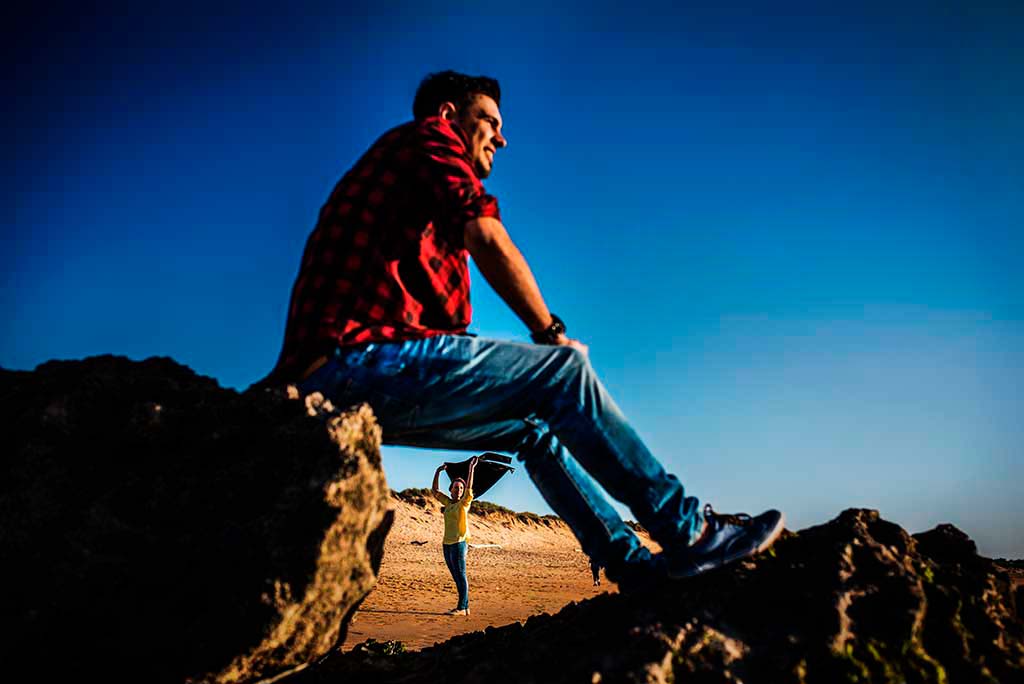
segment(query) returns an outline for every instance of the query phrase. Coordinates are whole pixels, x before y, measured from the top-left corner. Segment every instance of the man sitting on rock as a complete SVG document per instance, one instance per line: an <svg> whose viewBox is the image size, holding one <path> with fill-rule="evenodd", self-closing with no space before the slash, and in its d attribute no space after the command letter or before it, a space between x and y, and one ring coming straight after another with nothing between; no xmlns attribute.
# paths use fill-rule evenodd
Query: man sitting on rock
<svg viewBox="0 0 1024 684"><path fill-rule="evenodd" d="M296 383L304 393L319 391L340 407L368 401L379 420L386 444L453 449L516 452L551 508L571 526L585 553L605 568L607 576L621 585L692 576L766 549L783 530L783 514L772 509L755 517L721 515L699 504L647 449L600 382L589 361L585 344L567 336L566 324L548 309L531 271L500 220L498 202L480 183L491 173L496 152L508 144L503 135L499 85L494 79L445 72L429 75L419 86L413 102L414 120L384 133L339 181L322 208L316 226L309 236L291 297L283 349L267 383ZM483 276L531 331L532 345L477 337L466 333L471 320L467 255L472 256ZM664 550L653 556L595 487L588 473L614 498L624 503Z"/></svg>

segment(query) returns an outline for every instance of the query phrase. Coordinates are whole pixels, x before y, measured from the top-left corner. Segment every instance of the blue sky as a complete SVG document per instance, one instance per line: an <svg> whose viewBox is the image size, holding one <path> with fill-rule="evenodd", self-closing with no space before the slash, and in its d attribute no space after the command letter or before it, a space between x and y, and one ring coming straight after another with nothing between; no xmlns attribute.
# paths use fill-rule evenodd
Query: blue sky
<svg viewBox="0 0 1024 684"><path fill-rule="evenodd" d="M934 3L820 9L775 3L707 9L663 4L587 3L550 6L398 3L385 10L348 3L309 4L294 10L253 5L126 7L79 15L68 9L15 17L8 27L8 105L5 109L0 366L27 370L48 359L117 352L135 358L166 354L231 388L244 388L271 367L279 350L287 301L305 239L332 184L384 129L409 119L414 89L425 73L448 68L500 78L508 149L500 151L488 187L499 199L506 224L535 271L549 305L591 349L594 366L651 448L694 494L725 511L781 507L794 529L826 521L847 506L868 506L915 532L949 521L967 531L988 555L1024 557L1023 434L1019 393L1024 383L1024 59L1022 6ZM475 332L524 341L525 331L474 270ZM441 453L385 448L385 466L392 487L427 486ZM487 496L511 508L549 512L521 469Z"/></svg>

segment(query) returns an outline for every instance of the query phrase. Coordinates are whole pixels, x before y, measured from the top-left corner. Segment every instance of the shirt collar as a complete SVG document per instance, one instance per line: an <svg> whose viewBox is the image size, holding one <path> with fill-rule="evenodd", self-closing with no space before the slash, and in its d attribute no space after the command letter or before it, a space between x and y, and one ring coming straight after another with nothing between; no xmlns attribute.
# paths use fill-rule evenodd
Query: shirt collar
<svg viewBox="0 0 1024 684"><path fill-rule="evenodd" d="M470 141L468 136L461 126L438 115L434 116L428 117L423 121L425 125L433 126L452 131L462 144L461 155L466 162L476 174L470 151Z"/></svg>

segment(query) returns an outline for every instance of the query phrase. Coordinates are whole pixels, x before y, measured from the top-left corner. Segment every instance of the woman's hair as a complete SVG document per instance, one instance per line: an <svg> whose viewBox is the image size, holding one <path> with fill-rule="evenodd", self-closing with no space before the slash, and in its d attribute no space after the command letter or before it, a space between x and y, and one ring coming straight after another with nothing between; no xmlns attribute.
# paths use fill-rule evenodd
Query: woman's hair
<svg viewBox="0 0 1024 684"><path fill-rule="evenodd" d="M476 95L481 94L489 96L500 106L501 91L497 80L484 76L474 77L452 71L445 71L430 74L421 82L415 96L413 106L414 119L419 120L435 115L443 102L453 102L459 109L470 103Z"/></svg>
<svg viewBox="0 0 1024 684"><path fill-rule="evenodd" d="M452 482L450 486L450 488L456 484L457 483L461 483L465 488L466 484L466 481L461 478L455 478Z"/></svg>

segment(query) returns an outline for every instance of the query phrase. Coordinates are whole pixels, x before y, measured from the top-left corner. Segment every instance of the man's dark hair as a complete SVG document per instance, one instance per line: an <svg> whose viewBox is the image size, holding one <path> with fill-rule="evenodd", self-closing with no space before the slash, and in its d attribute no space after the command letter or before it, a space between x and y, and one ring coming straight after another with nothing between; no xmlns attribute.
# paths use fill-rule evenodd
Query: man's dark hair
<svg viewBox="0 0 1024 684"><path fill-rule="evenodd" d="M414 119L420 120L437 114L442 103L451 102L460 109L470 104L475 96L479 94L490 96L500 107L500 87L497 80L484 76L471 76L448 70L430 74L420 83L414 99L413 108Z"/></svg>

